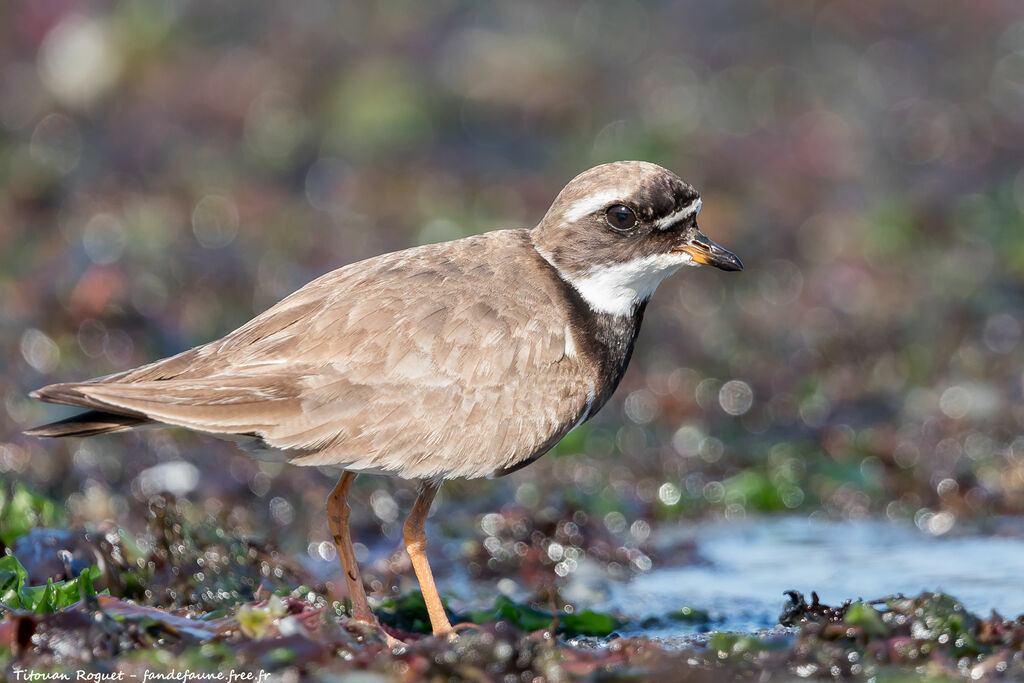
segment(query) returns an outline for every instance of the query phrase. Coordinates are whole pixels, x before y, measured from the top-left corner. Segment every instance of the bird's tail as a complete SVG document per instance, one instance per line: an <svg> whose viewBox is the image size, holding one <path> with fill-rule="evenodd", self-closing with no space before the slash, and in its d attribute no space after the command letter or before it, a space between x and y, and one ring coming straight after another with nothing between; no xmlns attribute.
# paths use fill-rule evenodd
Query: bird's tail
<svg viewBox="0 0 1024 683"><path fill-rule="evenodd" d="M152 422L147 417L137 414L120 414L109 411L109 407L105 406L76 390L76 383L50 385L31 393L31 397L44 401L90 409L85 412L59 421L47 424L25 431L25 435L45 437L83 437L128 430Z"/></svg>
<svg viewBox="0 0 1024 683"><path fill-rule="evenodd" d="M144 418L114 414L97 411L89 411L55 422L24 431L26 435L33 436L58 438L63 437L84 437L128 430L150 422Z"/></svg>

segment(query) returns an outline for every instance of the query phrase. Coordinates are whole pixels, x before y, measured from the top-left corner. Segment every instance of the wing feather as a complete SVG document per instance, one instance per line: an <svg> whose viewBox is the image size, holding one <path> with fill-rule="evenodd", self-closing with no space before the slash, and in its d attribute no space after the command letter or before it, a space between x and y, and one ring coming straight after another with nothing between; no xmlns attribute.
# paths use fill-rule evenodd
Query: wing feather
<svg viewBox="0 0 1024 683"><path fill-rule="evenodd" d="M593 380L574 359L566 356L566 313L556 287L529 271L536 257L525 231L502 231L454 242L390 254L342 268L319 278L222 339L140 368L91 381L44 388L40 398L220 434L256 434L268 447L287 451L299 464L328 464L393 471L405 476L481 476L509 466L554 443L584 412L588 385ZM535 289L512 285L537 281Z"/></svg>

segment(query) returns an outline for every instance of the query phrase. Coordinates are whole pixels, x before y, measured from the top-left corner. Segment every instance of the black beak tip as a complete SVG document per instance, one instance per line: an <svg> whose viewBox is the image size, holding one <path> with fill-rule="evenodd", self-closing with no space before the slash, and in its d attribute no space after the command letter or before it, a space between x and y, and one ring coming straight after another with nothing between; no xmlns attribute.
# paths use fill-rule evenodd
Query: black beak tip
<svg viewBox="0 0 1024 683"><path fill-rule="evenodd" d="M691 254L696 254L695 260L700 263L713 266L724 271L742 271L744 267L742 261L732 252L717 244L699 231L691 241L689 249L684 247L684 251L692 249Z"/></svg>
<svg viewBox="0 0 1024 683"><path fill-rule="evenodd" d="M722 250L709 262L720 270L731 272L742 271L744 268L742 261L734 254L724 250Z"/></svg>

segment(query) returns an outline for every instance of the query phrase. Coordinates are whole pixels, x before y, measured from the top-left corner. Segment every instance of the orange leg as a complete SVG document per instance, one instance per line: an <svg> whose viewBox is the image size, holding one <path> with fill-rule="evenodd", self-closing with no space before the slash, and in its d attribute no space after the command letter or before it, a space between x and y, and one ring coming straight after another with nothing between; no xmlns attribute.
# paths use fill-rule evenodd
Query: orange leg
<svg viewBox="0 0 1024 683"><path fill-rule="evenodd" d="M347 503L347 495L357 474L346 470L328 498L326 507L329 523L339 558L342 564L352 606L351 615L355 620L367 623L376 627L378 623L369 606L364 588L354 554L348 521L350 509Z"/></svg>
<svg viewBox="0 0 1024 683"><path fill-rule="evenodd" d="M421 588L429 615L434 636L451 636L454 632L442 605L426 555L426 537L424 526L431 504L440 486L440 482L425 481L422 485L416 501L403 529L406 548Z"/></svg>

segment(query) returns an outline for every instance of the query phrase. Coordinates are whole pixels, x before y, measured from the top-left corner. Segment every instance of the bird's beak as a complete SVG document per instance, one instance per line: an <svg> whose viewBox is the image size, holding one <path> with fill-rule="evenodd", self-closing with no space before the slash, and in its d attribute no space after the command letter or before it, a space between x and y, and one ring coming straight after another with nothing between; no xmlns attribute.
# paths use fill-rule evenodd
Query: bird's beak
<svg viewBox="0 0 1024 683"><path fill-rule="evenodd" d="M695 262L705 265L710 265L726 271L743 271L743 264L736 255L717 244L698 230L687 243L674 249L675 252L686 252Z"/></svg>

